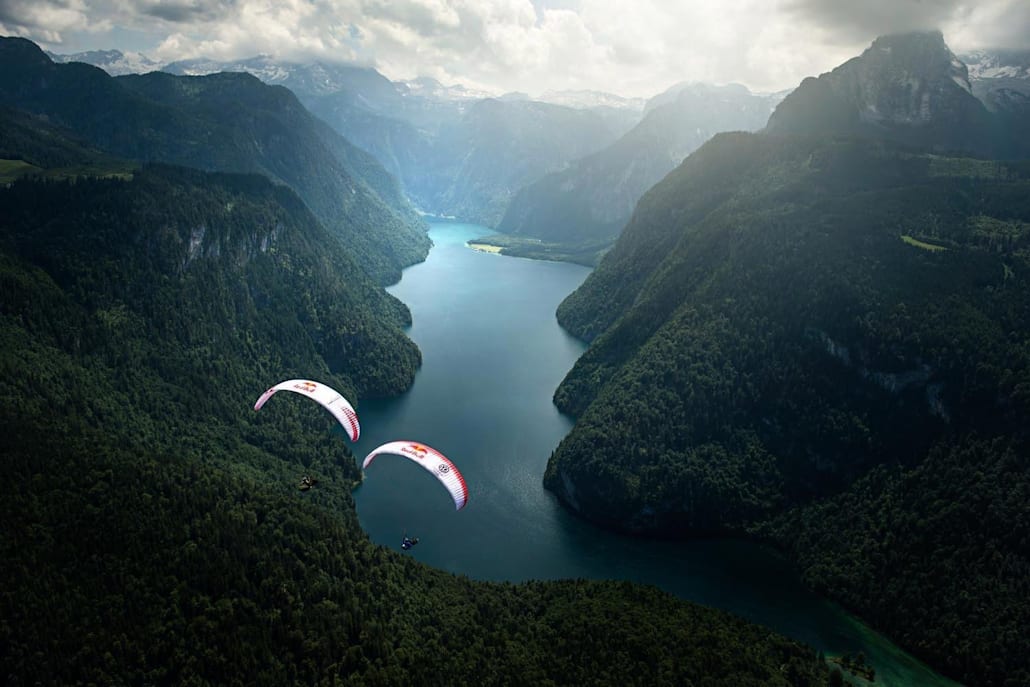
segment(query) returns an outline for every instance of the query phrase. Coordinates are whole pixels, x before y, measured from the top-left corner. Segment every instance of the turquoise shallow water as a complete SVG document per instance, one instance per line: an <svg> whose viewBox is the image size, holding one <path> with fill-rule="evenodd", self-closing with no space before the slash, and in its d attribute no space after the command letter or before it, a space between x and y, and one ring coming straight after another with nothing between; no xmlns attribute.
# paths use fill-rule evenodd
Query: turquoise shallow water
<svg viewBox="0 0 1030 687"><path fill-rule="evenodd" d="M426 261L410 268L390 291L410 306L414 323L409 333L423 352L423 365L410 392L396 399L363 402L359 409L363 437L353 451L360 457L385 441L408 439L427 443L447 455L462 470L470 490L469 506L457 513L449 496L430 474L390 455L376 460L355 496L359 518L368 535L377 543L398 548L404 532L422 539L410 554L434 567L484 580L554 579L567 577L626 579L653 584L689 600L727 610L833 654L863 651L877 671L877 685L953 685L835 606L804 588L792 567L778 555L756 544L732 539L673 543L626 537L600 530L566 512L540 483L549 455L572 426L552 405L551 394L585 347L558 327L554 313L559 302L585 279L589 269L576 265L511 258L473 251L464 242L492 232L481 226L451 223L432 225L434 247Z"/></svg>

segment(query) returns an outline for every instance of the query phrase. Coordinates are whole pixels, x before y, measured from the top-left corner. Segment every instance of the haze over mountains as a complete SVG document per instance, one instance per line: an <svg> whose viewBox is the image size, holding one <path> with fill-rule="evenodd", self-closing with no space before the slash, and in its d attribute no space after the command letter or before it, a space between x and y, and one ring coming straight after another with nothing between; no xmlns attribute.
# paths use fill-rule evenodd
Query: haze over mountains
<svg viewBox="0 0 1030 687"><path fill-rule="evenodd" d="M639 102L614 96L579 93L549 95L550 102L532 101L522 97L493 98L458 87L446 87L427 78L407 83L393 83L372 69L342 65L283 63L262 56L235 62L193 60L162 65L164 71L187 76L236 71L251 73L267 83L286 86L314 113L358 146L373 154L401 183L409 197L422 211L441 216L456 216L490 226L497 225L513 193L525 184L607 144L631 126L638 116ZM122 73L129 64L121 54L107 52L57 57L62 60L83 59ZM148 64L140 55L134 64Z"/></svg>
<svg viewBox="0 0 1030 687"><path fill-rule="evenodd" d="M284 62L265 55L229 63L200 59L160 64L140 54L113 50L51 56L58 61L84 60L117 75L157 69L184 75L201 75L224 71L250 72L266 83L289 87L306 107L353 143L371 153L397 179L418 208L433 215L458 217L520 236L561 244L584 257L604 250L623 227L640 196L700 144L719 131L761 129L784 94L752 94L739 87L680 83L646 102L598 92L546 92L534 101L524 94L508 94L492 105L478 105L497 96L423 79L394 83L371 68L336 64ZM967 83L990 111L1024 108L1023 94L1030 91L1027 53L1009 51L982 51L965 57L972 66ZM931 53L955 60L938 34L931 34L924 59ZM1005 141L980 141L979 146L1007 146ZM964 127L958 120L948 126Z"/></svg>
<svg viewBox="0 0 1030 687"><path fill-rule="evenodd" d="M729 130L757 130L764 126L780 97L755 95L739 84L719 87L700 84L680 84L648 101L642 120L631 130L603 150L574 161L564 170L552 173L525 187L512 199L498 228L502 232L597 249L606 248L621 232L641 195L680 163L689 154L716 133Z"/></svg>

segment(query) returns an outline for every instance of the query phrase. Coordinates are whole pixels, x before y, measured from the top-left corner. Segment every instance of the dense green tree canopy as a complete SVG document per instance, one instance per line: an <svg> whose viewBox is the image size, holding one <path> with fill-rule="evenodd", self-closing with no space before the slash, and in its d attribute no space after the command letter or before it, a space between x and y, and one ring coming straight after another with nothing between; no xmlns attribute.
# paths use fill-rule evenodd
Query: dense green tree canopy
<svg viewBox="0 0 1030 687"><path fill-rule="evenodd" d="M826 667L810 649L724 613L687 604L652 588L617 582L481 583L439 572L370 542L358 526L350 491L360 472L331 419L300 397L277 399L275 411L252 412L253 401L272 382L294 374L324 379L349 394L395 393L410 384L419 353L397 328L407 311L370 282L293 193L260 177L210 174L178 168L147 167L125 179L20 180L0 190L0 493L0 660L5 684L483 685L821 685L827 681ZM301 493L296 481L305 472L319 479L317 488Z"/></svg>
<svg viewBox="0 0 1030 687"><path fill-rule="evenodd" d="M1025 462L1030 398L1030 180L1026 164L940 157L870 140L727 134L714 138L644 197L618 243L588 280L559 307L559 321L593 343L555 393L559 407L579 418L552 458L544 482L566 502L590 518L630 531L766 533L794 553L813 581L944 669L975 684L1004 684L1005 678L1028 675L1027 654L1000 640L1030 623L1026 594L1030 531L1018 497L1030 484ZM901 533L884 502L865 498L870 472L886 466L897 473L895 486L925 484L928 495L946 490L964 512L981 514L938 541L938 554L928 557L925 547L903 546L909 537L932 538L940 500L908 498L900 508L912 530ZM888 564L857 575L851 542L885 537L899 543ZM979 474L976 489L954 490L962 466ZM989 561L996 550L1009 564L969 567L960 562L978 555ZM855 519L823 517L827 511L844 502ZM927 583L917 598L902 581L916 578ZM979 607L1006 611L965 614L966 599ZM895 613L917 599L926 613Z"/></svg>

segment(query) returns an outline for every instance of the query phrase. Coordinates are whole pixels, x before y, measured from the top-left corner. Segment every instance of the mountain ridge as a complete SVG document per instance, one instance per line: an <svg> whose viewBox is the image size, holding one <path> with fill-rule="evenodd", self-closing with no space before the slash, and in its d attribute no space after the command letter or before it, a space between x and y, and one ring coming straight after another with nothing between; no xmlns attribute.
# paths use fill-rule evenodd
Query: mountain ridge
<svg viewBox="0 0 1030 687"><path fill-rule="evenodd" d="M1028 154L1029 144L1015 132L1006 130L1004 121L994 116L974 94L966 66L951 52L939 31L880 36L860 55L818 77L808 77L780 103L770 118L767 129L774 134L835 134L886 137L915 147L987 157L1017 158Z"/></svg>
<svg viewBox="0 0 1030 687"><path fill-rule="evenodd" d="M394 83L372 68L348 65L300 64L262 56L230 62L199 59L169 63L162 68L177 74L199 74L238 69L293 90L307 107L341 134L372 155L401 182L406 193L420 209L432 215L457 216L489 226L497 225L510 198L521 186L617 138L635 122L639 112L633 107L612 107L623 101L616 97L585 100L576 96L559 104L529 99L504 99L454 86L448 88L428 79ZM497 158L491 165L481 161L487 154Z"/></svg>
<svg viewBox="0 0 1030 687"><path fill-rule="evenodd" d="M363 263L381 284L398 280L401 268L423 259L430 245L423 224L395 184L373 159L314 118L286 88L268 86L247 74L224 74L208 77L178 77L158 72L113 78L98 68L81 63L54 64L36 45L23 39L0 39L0 61L9 66L0 80L0 96L6 104L50 117L113 154L143 161L160 161L220 171L260 172L294 187L328 228L357 251Z"/></svg>

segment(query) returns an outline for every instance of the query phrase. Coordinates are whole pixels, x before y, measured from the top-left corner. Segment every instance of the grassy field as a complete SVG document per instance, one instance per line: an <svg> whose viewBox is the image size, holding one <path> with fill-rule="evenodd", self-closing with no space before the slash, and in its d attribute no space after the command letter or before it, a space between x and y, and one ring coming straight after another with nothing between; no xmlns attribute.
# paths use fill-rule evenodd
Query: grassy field
<svg viewBox="0 0 1030 687"><path fill-rule="evenodd" d="M21 160L0 159L0 184L7 184L16 179L26 174L43 172L42 169Z"/></svg>
<svg viewBox="0 0 1030 687"><path fill-rule="evenodd" d="M46 169L33 165L22 160L0 159L0 184L8 184L16 179L27 175L40 176L51 179L65 179L85 177L116 177L131 180L135 167L132 163L119 161L111 164L81 165Z"/></svg>
<svg viewBox="0 0 1030 687"><path fill-rule="evenodd" d="M485 252L495 253L499 254L504 248L490 244L470 241L467 245L471 248L478 251Z"/></svg>
<svg viewBox="0 0 1030 687"><path fill-rule="evenodd" d="M901 235L901 239L907 244L928 251L937 252L949 250L945 247L924 242L907 235Z"/></svg>
<svg viewBox="0 0 1030 687"><path fill-rule="evenodd" d="M568 244L544 242L539 239L501 234L494 234L469 241L468 245L474 249L487 252L499 253L506 256L543 260L571 262L592 267L596 266L602 256L610 246L610 241L599 244Z"/></svg>

